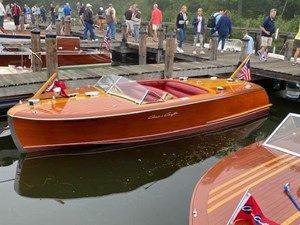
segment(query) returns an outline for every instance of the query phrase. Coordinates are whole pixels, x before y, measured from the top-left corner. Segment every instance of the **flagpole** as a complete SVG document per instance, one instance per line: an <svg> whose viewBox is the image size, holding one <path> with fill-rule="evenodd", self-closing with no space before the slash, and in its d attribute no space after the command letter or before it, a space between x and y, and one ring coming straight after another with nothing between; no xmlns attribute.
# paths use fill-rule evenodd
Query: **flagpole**
<svg viewBox="0 0 300 225"><path fill-rule="evenodd" d="M251 54L249 54L239 66L233 73L230 77L230 79L234 79L243 67L248 61L250 58Z"/></svg>
<svg viewBox="0 0 300 225"><path fill-rule="evenodd" d="M57 77L58 74L56 73L54 73L43 85L34 95L31 99L35 99L39 98L39 97L46 89Z"/></svg>

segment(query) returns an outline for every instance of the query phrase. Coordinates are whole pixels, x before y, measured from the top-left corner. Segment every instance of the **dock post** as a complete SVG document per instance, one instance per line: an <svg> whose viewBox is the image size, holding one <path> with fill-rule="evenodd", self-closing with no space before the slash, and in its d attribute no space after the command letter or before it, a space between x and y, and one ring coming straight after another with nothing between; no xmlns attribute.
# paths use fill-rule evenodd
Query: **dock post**
<svg viewBox="0 0 300 225"><path fill-rule="evenodd" d="M164 29L160 27L157 31L158 39L158 46L157 59L157 63L160 63L161 62L163 58L162 59L163 55L163 42L165 37L164 30Z"/></svg>
<svg viewBox="0 0 300 225"><path fill-rule="evenodd" d="M56 35L59 36L61 35L61 21L58 19L56 19Z"/></svg>
<svg viewBox="0 0 300 225"><path fill-rule="evenodd" d="M31 51L32 49L31 58L31 65L33 72L41 71L42 70L42 66L41 49L41 45L40 30L35 28L36 29L31 30Z"/></svg>
<svg viewBox="0 0 300 225"><path fill-rule="evenodd" d="M64 23L65 23L65 34L66 36L70 36L71 32L71 23L70 19L66 19Z"/></svg>
<svg viewBox="0 0 300 225"><path fill-rule="evenodd" d="M144 65L146 64L147 54L147 47L146 45L147 33L142 27L139 32L140 37L139 38L139 65Z"/></svg>
<svg viewBox="0 0 300 225"><path fill-rule="evenodd" d="M219 41L219 35L217 33L213 33L215 34L212 34L211 39L211 44L210 49L211 47L210 54L210 60L212 61L217 60L217 53Z"/></svg>
<svg viewBox="0 0 300 225"><path fill-rule="evenodd" d="M48 75L49 78L53 73L58 72L58 63L57 46L57 42L56 35L54 34L46 34L45 42L46 52L46 63Z"/></svg>
<svg viewBox="0 0 300 225"><path fill-rule="evenodd" d="M168 32L168 24L165 22L163 22L162 25L162 27L164 31L165 36L164 39L166 39L166 35Z"/></svg>
<svg viewBox="0 0 300 225"><path fill-rule="evenodd" d="M255 36L255 47L254 45L255 49L255 53L257 53L260 48L261 36L261 34L260 33L256 33Z"/></svg>
<svg viewBox="0 0 300 225"><path fill-rule="evenodd" d="M175 36L176 36L174 32L171 33L168 33L166 36L166 42L165 59L164 77L165 78L171 78L173 74L174 57L175 53Z"/></svg>
<svg viewBox="0 0 300 225"><path fill-rule="evenodd" d="M127 43L127 25L125 21L123 21L122 24L122 36L121 47L125 48Z"/></svg>
<svg viewBox="0 0 300 225"><path fill-rule="evenodd" d="M22 12L19 19L20 23L20 30L23 31L24 31L25 27L24 25L25 23L25 17L23 13Z"/></svg>
<svg viewBox="0 0 300 225"><path fill-rule="evenodd" d="M246 38L244 37L241 39L242 43L241 52L239 58L239 62L243 62L244 60L248 55L247 49L248 47L249 41L250 39L246 37Z"/></svg>
<svg viewBox="0 0 300 225"><path fill-rule="evenodd" d="M290 61L292 56L293 50L293 44L294 40L292 35L290 33L287 37L287 39L285 43L284 59L286 61Z"/></svg>

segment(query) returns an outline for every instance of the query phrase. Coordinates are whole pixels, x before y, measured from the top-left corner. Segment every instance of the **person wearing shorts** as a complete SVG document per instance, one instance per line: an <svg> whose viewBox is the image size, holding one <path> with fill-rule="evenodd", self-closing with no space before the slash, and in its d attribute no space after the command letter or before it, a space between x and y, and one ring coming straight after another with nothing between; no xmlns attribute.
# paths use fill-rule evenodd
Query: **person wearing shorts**
<svg viewBox="0 0 300 225"><path fill-rule="evenodd" d="M300 53L300 25L299 23L299 28L298 32L295 37L294 43L296 47L296 51L294 55L294 60L293 65L296 65L297 63L297 59Z"/></svg>
<svg viewBox="0 0 300 225"><path fill-rule="evenodd" d="M268 50L268 46L269 48L272 44L272 36L275 32L276 29L275 24L275 19L277 11L276 9L271 9L270 12L269 16L266 17L263 22L262 26L260 27L261 31L261 48L258 52L261 61L265 61L267 60Z"/></svg>
<svg viewBox="0 0 300 225"><path fill-rule="evenodd" d="M156 42L158 41L157 32L158 28L161 26L162 20L162 13L160 9L159 9L157 4L155 4L154 3L153 8L151 15L150 23L152 24L153 34L153 41Z"/></svg>

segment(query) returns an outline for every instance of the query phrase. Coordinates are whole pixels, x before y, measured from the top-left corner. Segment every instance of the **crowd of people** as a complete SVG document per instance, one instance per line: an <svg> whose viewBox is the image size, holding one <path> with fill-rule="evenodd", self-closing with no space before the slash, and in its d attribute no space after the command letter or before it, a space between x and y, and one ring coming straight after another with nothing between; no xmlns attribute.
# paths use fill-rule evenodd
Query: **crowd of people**
<svg viewBox="0 0 300 225"><path fill-rule="evenodd" d="M91 4L84 4L77 1L76 8L77 11L73 12L69 3L60 4L55 6L52 3L47 11L43 5L34 5L30 7L26 3L22 8L16 3L3 5L3 0L0 0L0 30L3 31L3 22L5 17L14 21L17 31L19 28L20 15L23 14L25 18L25 23L30 22L34 24L41 22L46 22L48 14L50 17L51 23L55 24L57 20L62 20L71 19L72 12L77 15L84 29L84 38L95 40L95 26L101 32L106 32L107 39L114 40L116 37L116 26L117 20L116 15L116 11L112 4L108 4L107 7L102 6L94 11ZM230 18L230 11L221 9L217 12L213 13L209 18L205 19L205 11L200 7L192 18L192 23L194 35L193 50L193 54L205 54L203 45L204 41L204 36L209 28L211 35L218 34L221 45L221 52L224 51L225 42L232 32L232 22ZM275 20L277 12L276 9L271 9L269 15L265 17L260 28L261 30L261 48L258 52L261 61L266 61L268 57L268 48L272 45L273 37L276 31ZM126 23L126 35L134 37L134 41L138 42L142 15L141 11L136 3L132 3L120 19ZM186 32L189 21L188 7L183 5L176 17L177 41L177 46L176 51L183 53L183 45L186 39ZM153 31L153 41L158 42L157 31L162 24L163 18L163 13L159 8L158 4L154 4L151 13L150 22L150 26ZM295 38L296 51L294 58L296 64L300 51L300 26L299 31ZM246 31L250 43L254 42L252 38Z"/></svg>

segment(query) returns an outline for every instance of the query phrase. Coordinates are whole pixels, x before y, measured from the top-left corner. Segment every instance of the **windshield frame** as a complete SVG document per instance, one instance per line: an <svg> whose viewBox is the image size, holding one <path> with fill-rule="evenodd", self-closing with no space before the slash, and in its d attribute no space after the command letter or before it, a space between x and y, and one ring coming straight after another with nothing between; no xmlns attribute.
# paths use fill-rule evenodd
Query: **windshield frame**
<svg viewBox="0 0 300 225"><path fill-rule="evenodd" d="M152 90L151 90L144 85L140 84L136 81L135 80L131 80L123 76L119 76L114 74L110 75L107 75L103 76L96 82L94 86L98 88L101 88L107 94L108 94L120 97L126 99L139 105L141 105L145 103L152 103L165 101L164 97ZM157 99L156 101L146 101L146 97L150 93L158 98ZM134 96L130 94L129 90L134 90L135 87L139 92L139 93Z"/></svg>
<svg viewBox="0 0 300 225"><path fill-rule="evenodd" d="M262 145L267 147L275 149L285 153L287 153L294 156L300 157L300 153L298 153L284 147L277 146L269 143L270 141L273 137L284 124L288 119L292 117L296 117L300 119L300 114L293 113L289 113L284 119L276 128L270 135L263 143Z"/></svg>

